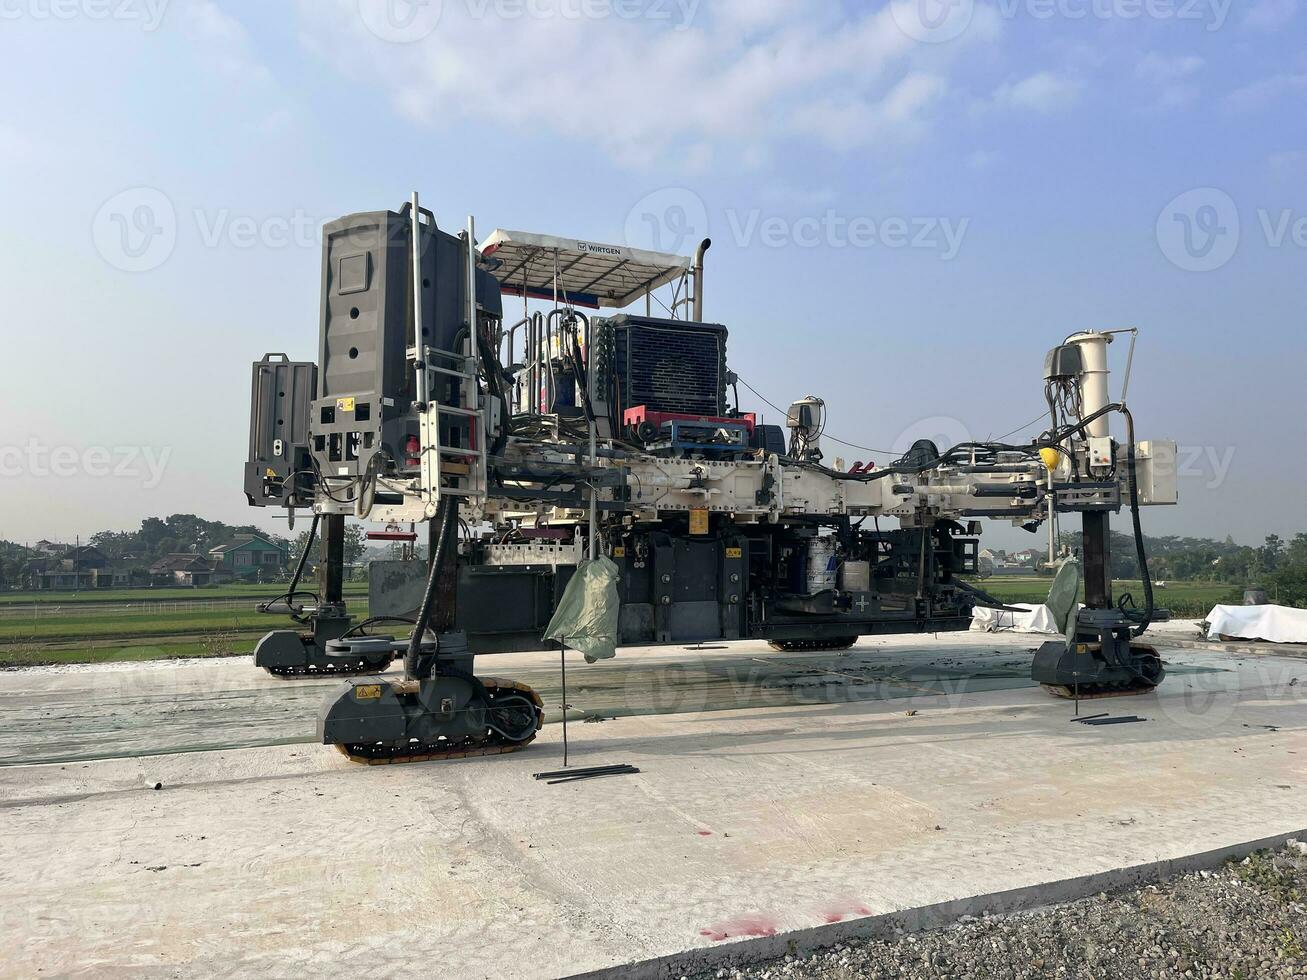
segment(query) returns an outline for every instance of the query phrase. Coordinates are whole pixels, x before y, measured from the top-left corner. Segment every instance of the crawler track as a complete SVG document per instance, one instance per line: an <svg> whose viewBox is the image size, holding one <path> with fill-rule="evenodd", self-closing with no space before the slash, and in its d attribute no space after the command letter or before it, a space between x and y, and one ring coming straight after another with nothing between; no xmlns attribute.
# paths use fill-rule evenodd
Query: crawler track
<svg viewBox="0 0 1307 980"><path fill-rule="evenodd" d="M819 638L800 640L779 640L769 641L769 646L774 650L781 652L807 652L834 651L851 649L857 643L858 637Z"/></svg>
<svg viewBox="0 0 1307 980"><path fill-rule="evenodd" d="M281 678L328 677L340 677L364 675L386 670L392 662L392 657L334 661L330 663L286 666L265 666L264 668L269 674Z"/></svg>
<svg viewBox="0 0 1307 980"><path fill-rule="evenodd" d="M403 744L337 744L336 748L352 762L372 766L450 760L507 754L523 750L535 739L543 724L543 702L535 691L523 683L497 678L480 678L491 699L488 714L496 711L495 702L499 695L521 694L528 698L535 716L534 725L526 739L512 740L489 728L484 735L439 740L434 742L411 742ZM499 710L520 712L520 708L501 706Z"/></svg>

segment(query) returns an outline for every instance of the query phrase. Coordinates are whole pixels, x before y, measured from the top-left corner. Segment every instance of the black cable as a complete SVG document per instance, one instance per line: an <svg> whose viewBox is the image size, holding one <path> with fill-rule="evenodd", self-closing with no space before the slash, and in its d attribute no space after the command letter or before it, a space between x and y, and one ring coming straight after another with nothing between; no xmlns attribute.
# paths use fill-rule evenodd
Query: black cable
<svg viewBox="0 0 1307 980"><path fill-rule="evenodd" d="M844 440L833 436L825 432L823 424L822 438L846 447L870 453L892 457L899 457L902 455L892 451L876 449ZM761 394L744 379L737 375L737 380L767 405L788 418L788 410L781 408ZM1042 412L1039 417L1000 437L994 442L999 442L1029 427L1044 417ZM737 395L737 410L738 408L738 393ZM977 444L963 444L967 445L979 445Z"/></svg>
<svg viewBox="0 0 1307 980"><path fill-rule="evenodd" d="M290 586L289 591L293 592L297 587L307 563L308 556L316 537L320 524L321 514L314 513L305 546L296 566Z"/></svg>
<svg viewBox="0 0 1307 980"><path fill-rule="evenodd" d="M1031 426L1041 421L1045 417L1043 412L1039 416L1027 423L1001 436L996 437L994 441L1001 442L1027 429Z"/></svg>
<svg viewBox="0 0 1307 980"><path fill-rule="evenodd" d="M319 601L319 597L315 592L298 590L298 586L306 566L308 557L316 538L320 522L320 515L315 513L312 520L305 546L299 558L289 586L284 593L259 604L258 608L259 612L267 612L272 605L284 600L290 608L290 615L293 620L302 623L306 621L293 606L294 599L298 596L312 597L316 605Z"/></svg>
<svg viewBox="0 0 1307 980"><path fill-rule="evenodd" d="M418 668L422 645L428 626L440 580L451 530L454 526L458 507L457 498L445 495L440 502L436 519L440 522L435 551L431 557L428 581L404 662L406 680L418 679Z"/></svg>
<svg viewBox="0 0 1307 980"><path fill-rule="evenodd" d="M385 623L416 625L416 620L407 617L391 616L376 616L368 619L354 626L339 637L343 640L364 633L367 628Z"/></svg>
<svg viewBox="0 0 1307 980"><path fill-rule="evenodd" d="M1142 528L1138 490L1135 433L1133 418L1129 410L1123 405L1119 408L1127 423L1127 466L1131 514L1140 574L1144 590L1145 606L1142 614L1135 615L1127 614L1138 623L1132 632L1133 637L1143 636L1151 623L1155 610L1155 599Z"/></svg>
<svg viewBox="0 0 1307 980"><path fill-rule="evenodd" d="M478 335L477 342L488 388L491 395L501 403L501 418L506 421L501 427L494 442L488 450L489 455L499 455L508 441L510 424L506 422L511 418L511 412L502 377L502 368L494 352L482 337ZM478 438L483 438L485 434L480 434Z"/></svg>

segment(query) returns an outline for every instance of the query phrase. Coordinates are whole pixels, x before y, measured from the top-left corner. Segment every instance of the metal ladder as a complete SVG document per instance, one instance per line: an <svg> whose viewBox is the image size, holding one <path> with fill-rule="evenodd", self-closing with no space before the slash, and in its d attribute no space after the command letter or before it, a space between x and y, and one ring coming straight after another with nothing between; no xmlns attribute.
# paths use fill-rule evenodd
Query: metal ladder
<svg viewBox="0 0 1307 980"><path fill-rule="evenodd" d="M476 284L475 223L469 216L466 236L467 254L467 321L469 325L469 353L463 355L422 345L421 214L418 193L412 195L413 329L414 344L409 350L411 358L422 367L416 371L417 399L427 408L420 414L420 439L421 447L420 490L427 518L434 518L442 495L462 497L472 502L484 501L487 495L486 409L482 403L479 381L481 370L479 349L475 339L478 322ZM466 420L474 448L449 445L441 441L442 418ZM461 404L454 406L442 404L432 396L434 375L461 380ZM457 457L467 460L465 473L462 465L453 472L444 457Z"/></svg>

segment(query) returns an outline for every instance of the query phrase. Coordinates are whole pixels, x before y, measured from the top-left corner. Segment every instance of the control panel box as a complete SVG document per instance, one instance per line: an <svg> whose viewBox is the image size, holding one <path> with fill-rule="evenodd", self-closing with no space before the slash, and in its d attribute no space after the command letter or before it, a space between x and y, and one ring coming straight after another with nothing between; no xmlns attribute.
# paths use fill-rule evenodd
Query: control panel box
<svg viewBox="0 0 1307 980"><path fill-rule="evenodd" d="M1136 474L1140 505L1175 505L1179 502L1177 465L1178 451L1176 443L1172 441L1142 441L1136 445Z"/></svg>
<svg viewBox="0 0 1307 980"><path fill-rule="evenodd" d="M311 362L293 362L284 354L269 354L253 365L249 454L245 469L244 489L250 505L260 507L311 507L314 495L314 479L310 429L317 382L317 366Z"/></svg>

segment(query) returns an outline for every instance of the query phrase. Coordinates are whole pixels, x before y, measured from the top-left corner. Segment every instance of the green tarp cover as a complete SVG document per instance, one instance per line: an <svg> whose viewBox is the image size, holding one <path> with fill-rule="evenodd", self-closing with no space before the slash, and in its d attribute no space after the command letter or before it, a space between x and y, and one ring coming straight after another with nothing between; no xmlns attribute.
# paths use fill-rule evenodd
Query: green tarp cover
<svg viewBox="0 0 1307 980"><path fill-rule="evenodd" d="M1070 642L1074 642L1082 578L1082 566L1078 559L1073 558L1066 561L1058 571L1052 586L1046 603L1058 627Z"/></svg>
<svg viewBox="0 0 1307 980"><path fill-rule="evenodd" d="M619 567L606 556L582 561L568 584L545 633L545 639L557 640L582 652L589 663L615 657L620 606L618 590Z"/></svg>

